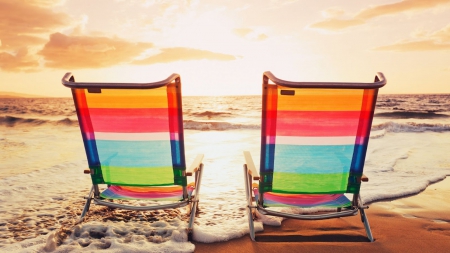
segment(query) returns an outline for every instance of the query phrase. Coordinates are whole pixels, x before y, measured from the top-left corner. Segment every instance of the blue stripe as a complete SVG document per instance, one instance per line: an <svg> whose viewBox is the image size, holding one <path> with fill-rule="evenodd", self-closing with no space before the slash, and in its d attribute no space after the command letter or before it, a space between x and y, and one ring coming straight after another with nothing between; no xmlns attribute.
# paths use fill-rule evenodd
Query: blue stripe
<svg viewBox="0 0 450 253"><path fill-rule="evenodd" d="M83 140L86 153L88 161L88 163L91 168L95 166L99 166L100 164L100 160L98 156L98 153L95 141L91 140L88 140L83 134Z"/></svg>
<svg viewBox="0 0 450 253"><path fill-rule="evenodd" d="M182 159L181 154L182 154L181 149L180 143L179 141L171 140L170 142L171 146L172 158L172 162L174 167L186 167L184 159L184 156Z"/></svg>
<svg viewBox="0 0 450 253"><path fill-rule="evenodd" d="M275 164L274 165L275 153L275 144L266 144L265 147L265 151L264 156L265 158L263 172L273 172Z"/></svg>
<svg viewBox="0 0 450 253"><path fill-rule="evenodd" d="M275 153L275 172L285 172L305 174L343 173L348 173L352 162L352 157L354 153L354 145L326 145L322 146L306 145L286 145L278 144Z"/></svg>
<svg viewBox="0 0 450 253"><path fill-rule="evenodd" d="M121 141L99 140L96 143L101 164L104 166L133 167L161 167L172 166L171 148L170 141Z"/></svg>
<svg viewBox="0 0 450 253"><path fill-rule="evenodd" d="M355 145L353 153L353 159L351 164L351 168L350 170L351 174L355 174L359 175L362 174L365 161L366 152L367 148L367 145Z"/></svg>

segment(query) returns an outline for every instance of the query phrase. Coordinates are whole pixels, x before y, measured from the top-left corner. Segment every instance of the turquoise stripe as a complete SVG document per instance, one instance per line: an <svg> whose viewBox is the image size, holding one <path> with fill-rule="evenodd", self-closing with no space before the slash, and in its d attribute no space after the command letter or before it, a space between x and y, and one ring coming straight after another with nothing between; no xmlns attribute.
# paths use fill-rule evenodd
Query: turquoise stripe
<svg viewBox="0 0 450 253"><path fill-rule="evenodd" d="M171 148L170 141L119 141L97 140L97 148L100 161L103 166L128 167L171 167L172 163Z"/></svg>
<svg viewBox="0 0 450 253"><path fill-rule="evenodd" d="M344 173L348 173L350 169L354 149L354 145L326 145L322 146L306 145L284 145L278 144L275 149L275 159L274 164L275 172L285 172L303 174L321 174Z"/></svg>

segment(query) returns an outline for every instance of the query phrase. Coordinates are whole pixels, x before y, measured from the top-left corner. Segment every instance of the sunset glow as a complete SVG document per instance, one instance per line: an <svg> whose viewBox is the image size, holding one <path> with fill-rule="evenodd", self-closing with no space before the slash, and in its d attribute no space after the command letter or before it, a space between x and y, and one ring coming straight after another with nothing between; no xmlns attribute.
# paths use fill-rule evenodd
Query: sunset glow
<svg viewBox="0 0 450 253"><path fill-rule="evenodd" d="M70 92L59 83L65 72L72 72L77 81L120 82L148 82L161 80L173 73L181 74L184 95L259 95L263 71L271 71L280 78L295 81L353 81L370 82L378 71L384 72L389 84L380 92L385 93L450 93L450 0L395 0L338 2L329 0L317 2L292 0L242 1L213 0L209 1L145 0L100 0L96 1L80 0L30 0L26 1L0 0L0 91L53 96L70 96Z"/></svg>

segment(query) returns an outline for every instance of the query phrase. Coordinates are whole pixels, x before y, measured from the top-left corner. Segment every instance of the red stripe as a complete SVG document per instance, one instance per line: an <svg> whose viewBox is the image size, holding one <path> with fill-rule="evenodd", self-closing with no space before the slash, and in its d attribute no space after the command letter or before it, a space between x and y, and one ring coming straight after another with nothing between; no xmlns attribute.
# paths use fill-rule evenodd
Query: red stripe
<svg viewBox="0 0 450 253"><path fill-rule="evenodd" d="M282 136L357 136L358 126L360 122L360 115L365 122L370 113L363 113L359 111L278 111L277 118L277 135Z"/></svg>
<svg viewBox="0 0 450 253"><path fill-rule="evenodd" d="M72 89L72 91L74 99L75 107L76 107L79 121L80 128L82 133L85 134L85 138L90 139L92 138L92 124L89 115L88 107L84 89Z"/></svg>
<svg viewBox="0 0 450 253"><path fill-rule="evenodd" d="M101 132L131 133L168 132L169 127L168 122L169 113L167 108L91 108L89 110L94 131Z"/></svg>
<svg viewBox="0 0 450 253"><path fill-rule="evenodd" d="M370 136L371 125L376 102L377 90L364 90L364 93L362 107L362 114L365 114L364 115L361 119L359 124L358 135L366 137ZM364 144L367 144L367 140L366 138L366 143Z"/></svg>

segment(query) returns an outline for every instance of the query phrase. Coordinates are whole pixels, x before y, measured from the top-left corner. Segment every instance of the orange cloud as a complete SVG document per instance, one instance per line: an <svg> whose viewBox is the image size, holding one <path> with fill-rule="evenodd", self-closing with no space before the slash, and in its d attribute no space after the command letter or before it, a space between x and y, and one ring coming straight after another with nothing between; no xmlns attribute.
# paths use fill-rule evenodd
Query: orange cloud
<svg viewBox="0 0 450 253"><path fill-rule="evenodd" d="M355 26L364 24L367 21L374 18L386 15L390 15L408 11L414 11L428 9L447 4L450 4L450 0L405 0L389 4L378 5L364 9L352 17L347 19L343 19L338 17L327 18L326 20L315 23L309 26L312 28L316 28L328 30L340 30Z"/></svg>
<svg viewBox="0 0 450 253"><path fill-rule="evenodd" d="M0 69L6 71L35 71L39 65L38 58L28 52L28 49L42 45L46 42L45 36L55 30L69 25L69 18L62 13L56 13L50 8L61 3L61 0L29 0L25 1L7 0L0 0Z"/></svg>
<svg viewBox="0 0 450 253"><path fill-rule="evenodd" d="M143 53L146 50L152 47L152 43L133 43L117 38L100 37L78 36L69 36L59 33L55 33L50 36L50 40L38 54L44 56L46 66L54 68L74 69L81 68L99 68L111 66L132 61L136 57Z"/></svg>
<svg viewBox="0 0 450 253"><path fill-rule="evenodd" d="M313 28L328 30L333 30L333 31L337 30L341 30L350 27L360 25L367 23L363 20L359 19L345 19L331 18L333 19L329 19L312 24L310 27Z"/></svg>
<svg viewBox="0 0 450 253"><path fill-rule="evenodd" d="M420 51L443 50L450 50L450 25L448 25L442 29L432 33L420 33L418 38L414 39L416 40L398 42L391 45L383 46L375 48L375 50L390 51L397 51L401 52L412 51Z"/></svg>
<svg viewBox="0 0 450 253"><path fill-rule="evenodd" d="M26 48L22 48L15 54L5 53L7 52L1 52L0 55L0 69L7 71L13 72L20 71L26 71L26 72L35 70L38 66L39 64L37 60L28 54L28 52Z"/></svg>
<svg viewBox="0 0 450 253"><path fill-rule="evenodd" d="M234 29L233 32L240 37L244 37L251 33L253 30L249 28L236 28L238 29Z"/></svg>
<svg viewBox="0 0 450 253"><path fill-rule="evenodd" d="M420 41L399 42L392 45L383 46L375 48L375 50L386 51L397 51L401 52L414 51L420 51L441 50L450 50L450 43L445 44L434 42L436 41L430 40L424 40Z"/></svg>
<svg viewBox="0 0 450 253"><path fill-rule="evenodd" d="M133 62L135 64L144 65L148 64L165 63L177 61L200 60L206 59L210 60L229 61L237 59L232 55L225 54L213 52L205 50L201 50L197 49L180 47L176 47L174 48L166 48L162 49L160 53L149 57L145 59L141 60L137 60Z"/></svg>
<svg viewBox="0 0 450 253"><path fill-rule="evenodd" d="M43 43L46 41L41 36L52 31L56 28L62 27L69 24L68 18L63 13L54 13L51 9L41 7L45 4L53 4L58 1L42 0L25 1L5 0L0 0L0 38L2 42L1 47L2 50L14 50L26 46L38 45Z"/></svg>
<svg viewBox="0 0 450 253"><path fill-rule="evenodd" d="M240 37L245 39L261 41L267 39L268 37L266 34L259 32L249 28L237 28L233 30L234 34L235 34Z"/></svg>

